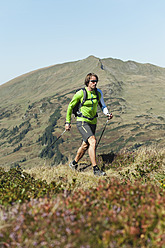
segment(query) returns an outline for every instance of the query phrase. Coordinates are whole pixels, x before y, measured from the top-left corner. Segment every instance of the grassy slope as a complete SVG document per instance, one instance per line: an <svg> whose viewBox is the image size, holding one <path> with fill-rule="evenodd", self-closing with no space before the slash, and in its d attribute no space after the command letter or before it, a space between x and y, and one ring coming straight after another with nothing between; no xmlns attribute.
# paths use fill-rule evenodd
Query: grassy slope
<svg viewBox="0 0 165 248"><path fill-rule="evenodd" d="M100 168L103 167L104 171L106 171L106 179L109 180L114 177L122 181L123 179L130 180L133 182L138 179L143 179L151 182L160 186L160 179L165 180L165 148L157 149L151 146L150 147L140 148L136 151L132 152L125 151L120 153L116 155L111 153L105 156L105 154L101 154L97 156L97 161ZM35 178L45 180L49 183L54 180L57 181L61 178L67 178L68 184L72 182L73 178L76 178L76 183L77 187L75 189L81 188L86 189L90 187L96 187L100 179L100 178L93 175L93 171L89 159L83 159L79 164L78 171L73 171L69 168L68 164L61 165L53 167L45 165L41 166L34 167L24 170L28 173L34 176ZM140 171L137 170L138 165L144 172L145 175L141 176Z"/></svg>

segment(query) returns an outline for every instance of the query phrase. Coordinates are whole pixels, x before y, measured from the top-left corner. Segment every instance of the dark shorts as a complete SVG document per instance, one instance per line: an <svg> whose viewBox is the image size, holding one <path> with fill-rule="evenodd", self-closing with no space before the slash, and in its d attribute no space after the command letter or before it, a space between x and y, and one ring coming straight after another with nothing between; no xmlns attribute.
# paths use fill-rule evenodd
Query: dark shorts
<svg viewBox="0 0 165 248"><path fill-rule="evenodd" d="M77 121L77 127L81 135L82 135L83 141L87 143L89 137L94 136L95 134L96 128L96 124L90 124L86 122L82 121L84 122L80 121Z"/></svg>

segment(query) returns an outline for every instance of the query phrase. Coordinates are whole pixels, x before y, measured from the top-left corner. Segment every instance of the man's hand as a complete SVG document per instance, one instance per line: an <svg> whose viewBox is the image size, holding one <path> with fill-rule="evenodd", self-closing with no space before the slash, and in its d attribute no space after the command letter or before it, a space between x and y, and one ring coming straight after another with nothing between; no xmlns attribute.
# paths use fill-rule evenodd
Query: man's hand
<svg viewBox="0 0 165 248"><path fill-rule="evenodd" d="M113 118L113 114L112 113L108 113L107 115L108 119L109 120Z"/></svg>
<svg viewBox="0 0 165 248"><path fill-rule="evenodd" d="M71 127L71 124L67 123L65 125L65 129L66 131L70 131Z"/></svg>

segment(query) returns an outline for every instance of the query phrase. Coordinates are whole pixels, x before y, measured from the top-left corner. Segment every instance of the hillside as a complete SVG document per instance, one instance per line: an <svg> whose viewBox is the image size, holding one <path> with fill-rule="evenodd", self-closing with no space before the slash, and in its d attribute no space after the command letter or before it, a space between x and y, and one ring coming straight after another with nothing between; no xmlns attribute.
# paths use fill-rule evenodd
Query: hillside
<svg viewBox="0 0 165 248"><path fill-rule="evenodd" d="M164 147L165 119L164 109L165 103L165 68L161 68L150 64L142 64L131 61L124 62L120 60L111 58L105 59L101 59L91 56L79 61L56 65L31 72L14 79L5 84L0 86L0 166L14 166L18 164L27 167L32 167L35 165L54 165L73 157L81 141L76 126L76 119L72 118L72 129L70 133L65 133L52 149L50 149L46 157L43 151L51 142L63 132L67 106L76 89L83 87L84 78L88 72L95 72L99 77L98 88L102 89L105 101L110 111L113 112L114 118L109 122L96 154L108 153L112 152L116 153L124 149L132 150L142 146L155 145L159 147ZM97 138L101 133L102 129L106 120L105 116L99 111Z"/></svg>

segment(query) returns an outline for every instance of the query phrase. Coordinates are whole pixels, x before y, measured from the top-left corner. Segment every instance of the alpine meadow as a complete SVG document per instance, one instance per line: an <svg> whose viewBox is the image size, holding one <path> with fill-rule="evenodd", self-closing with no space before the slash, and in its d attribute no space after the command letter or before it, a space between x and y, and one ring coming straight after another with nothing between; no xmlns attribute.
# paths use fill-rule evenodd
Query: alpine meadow
<svg viewBox="0 0 165 248"><path fill-rule="evenodd" d="M165 203L165 111L165 69L151 64L143 64L132 61L124 61L111 58L102 59L92 56L82 60L55 65L37 70L18 77L0 86L0 247L45 248L49 247L82 248L144 248L165 247L165 213L164 209ZM81 142L81 138L76 126L76 118L72 115L71 132L64 132L67 107L76 90L84 87L84 78L90 72L95 72L99 77L98 86L103 92L104 100L113 117L108 123L96 151L98 164L106 173L106 177L97 177L93 175L88 154L87 152L79 164L78 171L71 171L68 164L74 157ZM98 106L98 121L96 135L98 141L107 120L106 117Z"/></svg>

